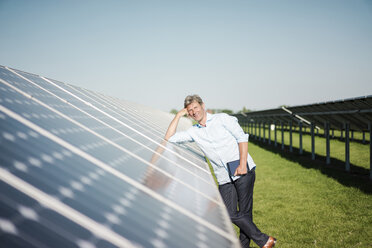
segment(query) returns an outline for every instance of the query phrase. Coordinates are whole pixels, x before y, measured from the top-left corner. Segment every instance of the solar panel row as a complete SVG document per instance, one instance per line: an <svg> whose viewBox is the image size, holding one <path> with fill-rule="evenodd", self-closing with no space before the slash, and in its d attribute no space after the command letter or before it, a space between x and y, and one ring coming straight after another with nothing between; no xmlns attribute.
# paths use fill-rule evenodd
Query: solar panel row
<svg viewBox="0 0 372 248"><path fill-rule="evenodd" d="M164 142L162 137L172 116L141 105L120 100L43 77L0 66L0 190L0 243L7 247L211 247L235 247L239 246L226 211L212 177L198 149L194 145L182 147ZM185 120L180 127L186 128L189 124Z"/></svg>
<svg viewBox="0 0 372 248"><path fill-rule="evenodd" d="M310 121L317 125L322 126L326 123L329 123L331 129L340 130L345 130L345 124L350 124L350 129L358 131L369 131L369 126L372 122L372 96L365 96L356 98L313 104L298 106L257 111L236 115L241 122L272 123L278 124L281 122L285 125L291 122L294 126L298 126L301 120L307 120L302 123L309 125Z"/></svg>

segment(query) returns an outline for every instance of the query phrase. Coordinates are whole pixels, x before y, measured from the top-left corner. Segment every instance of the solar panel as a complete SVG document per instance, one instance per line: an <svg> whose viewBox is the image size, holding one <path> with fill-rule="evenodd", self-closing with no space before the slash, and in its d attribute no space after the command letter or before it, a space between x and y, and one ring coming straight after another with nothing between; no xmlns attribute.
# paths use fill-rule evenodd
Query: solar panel
<svg viewBox="0 0 372 248"><path fill-rule="evenodd" d="M0 66L0 189L0 243L6 247L214 247L240 247L227 213L211 175L198 149L193 146L184 147L163 142L162 136L172 118L169 114L136 104L117 99L39 76ZM180 127L187 128L190 124L184 119Z"/></svg>
<svg viewBox="0 0 372 248"><path fill-rule="evenodd" d="M236 116L241 123L256 122L275 123L277 124L281 122L286 124L292 121L293 126L298 126L300 120L297 116L301 117L320 126L327 122L329 123L331 129L341 130L345 130L345 124L349 122L351 130L362 131L369 131L369 125L372 121L372 95L367 96L342 100L325 102L321 103L297 106L289 107L285 108L291 112L291 114L281 108L250 112L242 114L237 114ZM306 122L303 123L308 125Z"/></svg>

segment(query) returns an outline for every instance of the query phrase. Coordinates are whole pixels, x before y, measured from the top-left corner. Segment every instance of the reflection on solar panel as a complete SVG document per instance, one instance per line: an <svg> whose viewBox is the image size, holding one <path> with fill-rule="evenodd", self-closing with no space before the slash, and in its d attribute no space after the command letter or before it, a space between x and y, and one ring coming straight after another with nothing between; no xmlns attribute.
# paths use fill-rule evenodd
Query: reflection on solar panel
<svg viewBox="0 0 372 248"><path fill-rule="evenodd" d="M133 103L120 100L43 77L0 66L0 243L2 247L179 247L240 247L231 223L209 170L199 150L193 145L181 146L165 143L162 137L172 117L172 115ZM186 128L191 124L184 119L179 127Z"/></svg>

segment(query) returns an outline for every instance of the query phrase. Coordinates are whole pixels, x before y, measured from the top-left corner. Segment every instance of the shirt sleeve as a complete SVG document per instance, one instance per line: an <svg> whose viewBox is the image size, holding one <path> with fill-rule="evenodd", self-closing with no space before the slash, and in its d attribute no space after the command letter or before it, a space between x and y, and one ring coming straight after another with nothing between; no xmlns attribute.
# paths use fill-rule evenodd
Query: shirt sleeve
<svg viewBox="0 0 372 248"><path fill-rule="evenodd" d="M222 118L223 124L228 131L234 136L238 143L247 142L248 142L249 134L245 133L239 124L237 118L226 114L224 114Z"/></svg>
<svg viewBox="0 0 372 248"><path fill-rule="evenodd" d="M177 132L167 140L170 142L173 143L179 143L192 142L194 141L192 137L189 133L188 131L180 131L182 132Z"/></svg>

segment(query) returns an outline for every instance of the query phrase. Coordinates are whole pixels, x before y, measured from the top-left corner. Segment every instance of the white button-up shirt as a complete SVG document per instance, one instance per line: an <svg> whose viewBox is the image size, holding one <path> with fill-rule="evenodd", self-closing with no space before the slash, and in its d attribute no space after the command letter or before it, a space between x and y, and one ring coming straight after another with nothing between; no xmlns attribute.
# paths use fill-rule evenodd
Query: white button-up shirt
<svg viewBox="0 0 372 248"><path fill-rule="evenodd" d="M216 114L211 114L207 113L206 127L197 124L185 131L175 133L169 140L169 142L177 143L192 142L196 142L199 147L210 161L219 184L220 185L231 182L227 169L226 163L240 159L239 148L238 143L244 142L248 142L249 135L244 133L244 132L240 126L236 117L230 116L224 113ZM256 166L252 158L248 153L248 160L249 169L252 169ZM235 180L240 177L237 176L232 178Z"/></svg>

